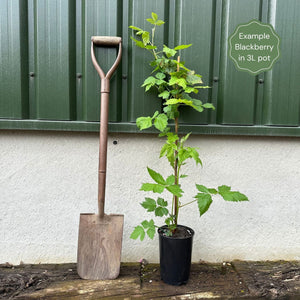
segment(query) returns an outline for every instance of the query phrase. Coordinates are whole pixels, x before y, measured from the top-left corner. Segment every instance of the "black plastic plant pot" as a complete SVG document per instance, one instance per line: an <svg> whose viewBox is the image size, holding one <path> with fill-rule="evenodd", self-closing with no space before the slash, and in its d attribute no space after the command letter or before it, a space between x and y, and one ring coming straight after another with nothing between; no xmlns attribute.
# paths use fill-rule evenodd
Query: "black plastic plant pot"
<svg viewBox="0 0 300 300"><path fill-rule="evenodd" d="M167 226L163 226L158 229L159 239L160 263L160 267L161 279L166 283L172 285L181 285L187 283L189 278L191 263L192 247L194 232L191 228L177 224L178 232L184 234L177 234L173 236L166 236Z"/></svg>

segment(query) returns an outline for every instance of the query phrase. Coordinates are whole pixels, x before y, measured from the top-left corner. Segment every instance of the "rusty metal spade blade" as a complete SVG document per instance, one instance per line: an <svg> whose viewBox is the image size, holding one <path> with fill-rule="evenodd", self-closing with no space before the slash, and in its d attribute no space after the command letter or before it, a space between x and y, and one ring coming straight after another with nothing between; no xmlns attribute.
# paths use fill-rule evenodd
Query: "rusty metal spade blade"
<svg viewBox="0 0 300 300"><path fill-rule="evenodd" d="M122 41L120 37L93 36L91 40L91 56L93 64L101 79L101 105L100 128L99 156L98 185L98 214L80 214L77 261L77 272L82 279L99 280L114 279L118 277L120 270L124 215L112 214L108 215L104 214L106 174L107 150L108 120L109 96L110 88L109 83L112 75L116 69L121 59L122 51ZM105 74L97 62L94 52L94 46L111 47L118 47L118 54L116 59L110 70Z"/></svg>

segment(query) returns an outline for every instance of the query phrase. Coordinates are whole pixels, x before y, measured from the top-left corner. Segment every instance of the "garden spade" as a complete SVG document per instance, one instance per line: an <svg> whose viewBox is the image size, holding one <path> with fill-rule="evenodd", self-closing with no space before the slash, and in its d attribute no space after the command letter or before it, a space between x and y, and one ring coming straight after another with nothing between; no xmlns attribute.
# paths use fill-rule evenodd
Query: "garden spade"
<svg viewBox="0 0 300 300"><path fill-rule="evenodd" d="M114 279L118 277L120 269L121 252L123 231L124 215L112 214L108 215L104 213L106 174L107 150L108 115L110 84L110 79L117 67L121 59L122 51L122 41L120 37L94 36L91 39L91 56L93 64L101 79L101 103L100 126L99 158L98 181L98 214L80 214L79 234L78 241L77 270L80 277L84 279L97 280ZM116 60L106 75L97 62L94 51L94 46L105 47L118 47L118 54Z"/></svg>

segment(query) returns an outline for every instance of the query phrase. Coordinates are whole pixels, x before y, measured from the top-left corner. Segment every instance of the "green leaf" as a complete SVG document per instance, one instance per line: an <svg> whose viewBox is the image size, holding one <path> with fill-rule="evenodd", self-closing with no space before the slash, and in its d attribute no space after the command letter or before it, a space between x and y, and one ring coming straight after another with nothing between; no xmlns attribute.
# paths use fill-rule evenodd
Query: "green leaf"
<svg viewBox="0 0 300 300"><path fill-rule="evenodd" d="M147 230L147 234L151 240L152 238L153 240L156 231L154 226L152 227L151 227Z"/></svg>
<svg viewBox="0 0 300 300"><path fill-rule="evenodd" d="M185 178L189 176L187 175L184 174L180 175L180 178Z"/></svg>
<svg viewBox="0 0 300 300"><path fill-rule="evenodd" d="M148 230L146 231L148 236L149 236L149 238L153 239L153 238L155 234L155 225L153 219L152 219L149 221L145 220L141 223L145 230Z"/></svg>
<svg viewBox="0 0 300 300"><path fill-rule="evenodd" d="M152 117L152 119L154 119L159 115L159 111L155 111L155 112Z"/></svg>
<svg viewBox="0 0 300 300"><path fill-rule="evenodd" d="M193 45L191 44L187 44L189 45L179 45L174 48L176 50L182 50L190 47L191 46Z"/></svg>
<svg viewBox="0 0 300 300"><path fill-rule="evenodd" d="M128 27L134 30L141 31L143 31L141 28L131 25Z"/></svg>
<svg viewBox="0 0 300 300"><path fill-rule="evenodd" d="M148 172L152 179L157 183L163 185L167 184L166 183L162 175L151 169L152 168L147 167Z"/></svg>
<svg viewBox="0 0 300 300"><path fill-rule="evenodd" d="M167 98L171 95L170 94L169 92L165 90L166 91L164 91L158 95L160 97L164 99L169 99Z"/></svg>
<svg viewBox="0 0 300 300"><path fill-rule="evenodd" d="M155 22L152 18L148 18L145 20L154 25L155 23Z"/></svg>
<svg viewBox="0 0 300 300"><path fill-rule="evenodd" d="M170 145L168 144L164 144L161 149L160 154L160 158L164 156L167 152L170 147Z"/></svg>
<svg viewBox="0 0 300 300"><path fill-rule="evenodd" d="M171 185L175 184L175 176L174 175L170 175L166 180L167 185Z"/></svg>
<svg viewBox="0 0 300 300"><path fill-rule="evenodd" d="M196 184L196 187L200 192L208 194L210 193L208 189L209 188L204 187L206 186Z"/></svg>
<svg viewBox="0 0 300 300"><path fill-rule="evenodd" d="M156 13L152 12L151 16L152 14L152 19L155 21L157 21L158 17Z"/></svg>
<svg viewBox="0 0 300 300"><path fill-rule="evenodd" d="M154 122L154 126L160 131L163 132L167 126L168 124L168 117L164 114L160 114L155 118Z"/></svg>
<svg viewBox="0 0 300 300"><path fill-rule="evenodd" d="M159 20L155 22L155 25L160 26L166 23L162 20Z"/></svg>
<svg viewBox="0 0 300 300"><path fill-rule="evenodd" d="M174 185L176 184L168 186L165 188L174 195L179 197L183 197L182 196L183 191L181 189L179 185Z"/></svg>
<svg viewBox="0 0 300 300"><path fill-rule="evenodd" d="M218 193L216 189L212 188L210 188L208 189L210 194L217 194Z"/></svg>
<svg viewBox="0 0 300 300"><path fill-rule="evenodd" d="M172 86L174 85L178 85L185 89L187 86L187 81L183 78L178 78L177 76L171 75L171 77L168 83L168 85Z"/></svg>
<svg viewBox="0 0 300 300"><path fill-rule="evenodd" d="M202 105L204 108L209 108L215 110L215 108L213 104L211 103L206 103Z"/></svg>
<svg viewBox="0 0 300 300"><path fill-rule="evenodd" d="M180 141L182 145L183 145L186 140L188 139L191 134L191 132L189 133L183 137L182 137Z"/></svg>
<svg viewBox="0 0 300 300"><path fill-rule="evenodd" d="M201 216L208 210L212 202L212 199L210 194L206 194L200 193L195 196L196 200L197 198L198 207L200 215Z"/></svg>
<svg viewBox="0 0 300 300"><path fill-rule="evenodd" d="M188 83L193 85L198 84L202 84L203 82L201 78L202 76L198 74L195 74L195 71L190 71L187 73L187 77L186 79Z"/></svg>
<svg viewBox="0 0 300 300"><path fill-rule="evenodd" d="M156 78L152 76L148 76L150 77L146 78L142 86L143 87L147 85L152 85L152 86L156 84Z"/></svg>
<svg viewBox="0 0 300 300"><path fill-rule="evenodd" d="M194 160L196 163L196 165L200 164L202 167L202 162L200 158L199 159L199 154L197 150L195 150L197 149L192 147L188 147L186 148L190 155Z"/></svg>
<svg viewBox="0 0 300 300"><path fill-rule="evenodd" d="M145 48L150 50L154 49L158 49L156 48L158 47L150 45L146 45Z"/></svg>
<svg viewBox="0 0 300 300"><path fill-rule="evenodd" d="M175 50L170 48L165 45L163 47L163 51L166 55L168 58L173 56L178 52Z"/></svg>
<svg viewBox="0 0 300 300"><path fill-rule="evenodd" d="M191 100L193 103L193 105L191 105L193 108L199 112L203 112L204 108L203 110L202 103L202 101L197 99L191 99Z"/></svg>
<svg viewBox="0 0 300 300"><path fill-rule="evenodd" d="M161 80L163 80L166 76L164 73L160 72L155 75L156 77L157 78Z"/></svg>
<svg viewBox="0 0 300 300"><path fill-rule="evenodd" d="M169 212L167 211L169 210L164 207L160 207L162 206L158 207L155 209L155 216L161 217L165 215L168 215Z"/></svg>
<svg viewBox="0 0 300 300"><path fill-rule="evenodd" d="M152 118L150 117L140 117L136 119L136 124L139 129L142 130L152 127Z"/></svg>
<svg viewBox="0 0 300 300"><path fill-rule="evenodd" d="M249 201L246 195L243 194L237 191L231 191L231 187L223 185L224 186L219 186L218 189L219 194L222 196L225 201L235 201L233 202L242 201Z"/></svg>
<svg viewBox="0 0 300 300"><path fill-rule="evenodd" d="M166 207L168 204L169 203L162 198L158 198L157 203L159 205L163 207Z"/></svg>
<svg viewBox="0 0 300 300"><path fill-rule="evenodd" d="M194 105L192 104L194 103L190 100L184 99L177 99L173 98L171 99L170 99L166 101L166 105L180 104L184 104L190 106Z"/></svg>
<svg viewBox="0 0 300 300"><path fill-rule="evenodd" d="M140 237L140 240L143 241L145 237L145 232L143 227L139 225L138 226L137 225L132 233L131 232L130 238L133 239L138 239L136 238Z"/></svg>
<svg viewBox="0 0 300 300"><path fill-rule="evenodd" d="M142 205L146 210L147 208L147 212L151 212L155 210L156 208L156 201L154 199L150 198L145 198L145 201L141 203L141 207Z"/></svg>
<svg viewBox="0 0 300 300"><path fill-rule="evenodd" d="M144 31L142 35L142 39L145 46L150 42L150 36L149 32L145 31Z"/></svg>
<svg viewBox="0 0 300 300"><path fill-rule="evenodd" d="M218 192L221 193L225 193L230 191L231 189L231 187L229 186L223 185L218 187Z"/></svg>
<svg viewBox="0 0 300 300"><path fill-rule="evenodd" d="M135 39L131 36L130 38L135 42L136 46L140 47L141 48L145 48L145 46L142 41L139 41Z"/></svg>
<svg viewBox="0 0 300 300"><path fill-rule="evenodd" d="M141 188L140 189L140 190L145 191L151 191L155 193L162 193L164 191L165 187L164 185L149 183L143 183Z"/></svg>

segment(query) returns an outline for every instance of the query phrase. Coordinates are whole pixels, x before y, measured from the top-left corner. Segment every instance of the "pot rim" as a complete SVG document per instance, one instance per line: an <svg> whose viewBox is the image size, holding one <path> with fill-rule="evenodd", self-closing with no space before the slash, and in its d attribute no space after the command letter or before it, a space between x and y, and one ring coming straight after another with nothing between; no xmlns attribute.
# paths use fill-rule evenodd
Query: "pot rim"
<svg viewBox="0 0 300 300"><path fill-rule="evenodd" d="M159 235L160 236L167 239L178 240L188 239L193 238L194 234L195 233L193 229L187 226L178 224L177 227L180 227L185 228L189 231L191 235L187 237L180 237L166 236L162 234L164 233L160 232L161 229L169 227L166 225L160 226L157 230L157 231Z"/></svg>

